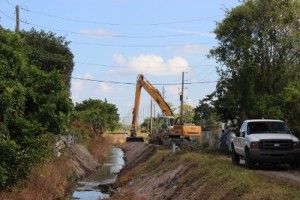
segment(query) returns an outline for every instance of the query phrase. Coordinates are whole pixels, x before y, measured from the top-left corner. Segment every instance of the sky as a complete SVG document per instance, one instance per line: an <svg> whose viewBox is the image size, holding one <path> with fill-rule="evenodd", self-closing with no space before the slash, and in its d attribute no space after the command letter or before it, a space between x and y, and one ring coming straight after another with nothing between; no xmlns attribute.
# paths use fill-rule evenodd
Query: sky
<svg viewBox="0 0 300 200"><path fill-rule="evenodd" d="M66 40L71 42L69 47L74 56L74 68L71 81L71 97L74 104L89 99L97 99L104 100L117 106L121 122L129 124L131 120L135 94L135 85L138 74L141 74L163 94L166 102L171 102L176 109L180 104L179 95L181 91L182 73L184 73L184 102L196 107L201 99L215 90L218 75L216 71L217 62L212 58L208 58L209 50L217 46L218 42L213 32L217 24L224 19L226 10L231 9L241 4L238 0L212 0L208 1L194 0L52 0L44 1L22 0L0 0L0 25L6 29L15 30L16 5L20 6L20 30L27 30L34 29L54 32L58 36L64 36ZM140 121L149 116L151 96L142 89L140 109ZM156 106L155 111L156 116L160 110Z"/></svg>

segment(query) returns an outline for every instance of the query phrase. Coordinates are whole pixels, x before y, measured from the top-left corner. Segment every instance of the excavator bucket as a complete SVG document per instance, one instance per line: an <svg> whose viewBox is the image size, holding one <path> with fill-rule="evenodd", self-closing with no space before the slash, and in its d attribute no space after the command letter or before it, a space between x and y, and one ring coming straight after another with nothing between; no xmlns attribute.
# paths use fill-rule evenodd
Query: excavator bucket
<svg viewBox="0 0 300 200"><path fill-rule="evenodd" d="M142 137L137 137L137 134L135 129L133 127L130 131L130 136L126 137L126 142L144 142L144 138Z"/></svg>
<svg viewBox="0 0 300 200"><path fill-rule="evenodd" d="M126 142L144 142L144 138L142 137L133 137L131 136L126 138Z"/></svg>

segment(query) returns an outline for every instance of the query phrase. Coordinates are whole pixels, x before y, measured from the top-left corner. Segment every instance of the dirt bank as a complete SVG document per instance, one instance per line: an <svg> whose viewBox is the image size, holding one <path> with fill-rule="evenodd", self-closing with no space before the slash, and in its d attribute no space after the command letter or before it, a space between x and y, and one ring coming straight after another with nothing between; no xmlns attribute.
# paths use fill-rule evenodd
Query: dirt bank
<svg viewBox="0 0 300 200"><path fill-rule="evenodd" d="M214 155L196 152L179 151L174 154L170 150L162 149L158 146L141 143L129 143L124 146L126 164L119 176L115 185L119 188L111 198L115 200L126 199L152 200L159 199L170 199L174 200L191 199L300 199L300 186L271 177L264 176L253 171L245 169L242 167L233 166L228 158L218 154Z"/></svg>
<svg viewBox="0 0 300 200"><path fill-rule="evenodd" d="M71 154L70 165L71 165L74 172L79 179L80 179L86 176L98 168L100 165L93 157L89 151L86 148L79 144L76 144L71 146Z"/></svg>
<svg viewBox="0 0 300 200"><path fill-rule="evenodd" d="M127 143L123 145L123 149L125 154L125 162L126 164L122 170L121 174L126 174L126 173L131 171L132 170L137 166L147 160L155 153L158 147L155 145L148 144L141 142L133 142L131 143Z"/></svg>

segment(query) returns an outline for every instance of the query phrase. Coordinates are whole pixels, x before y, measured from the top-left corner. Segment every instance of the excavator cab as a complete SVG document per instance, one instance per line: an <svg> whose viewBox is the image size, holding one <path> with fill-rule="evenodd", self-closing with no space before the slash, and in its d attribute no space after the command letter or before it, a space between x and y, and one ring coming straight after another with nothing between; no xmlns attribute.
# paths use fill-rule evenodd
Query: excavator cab
<svg viewBox="0 0 300 200"><path fill-rule="evenodd" d="M158 118L157 127L157 131L160 133L165 134L169 132L171 130L175 123L175 120L173 116L161 116Z"/></svg>

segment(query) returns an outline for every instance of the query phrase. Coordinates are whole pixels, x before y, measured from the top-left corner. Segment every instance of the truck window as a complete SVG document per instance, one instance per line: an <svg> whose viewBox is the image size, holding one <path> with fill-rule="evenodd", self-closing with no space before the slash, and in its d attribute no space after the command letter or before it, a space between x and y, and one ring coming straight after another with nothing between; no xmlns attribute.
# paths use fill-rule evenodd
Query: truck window
<svg viewBox="0 0 300 200"><path fill-rule="evenodd" d="M248 132L249 134L258 133L285 133L289 134L290 132L287 126L284 122L277 122L267 121L263 121L261 122L249 122L248 125Z"/></svg>
<svg viewBox="0 0 300 200"><path fill-rule="evenodd" d="M241 127L240 132L246 132L247 128L247 124L248 123L244 122Z"/></svg>

